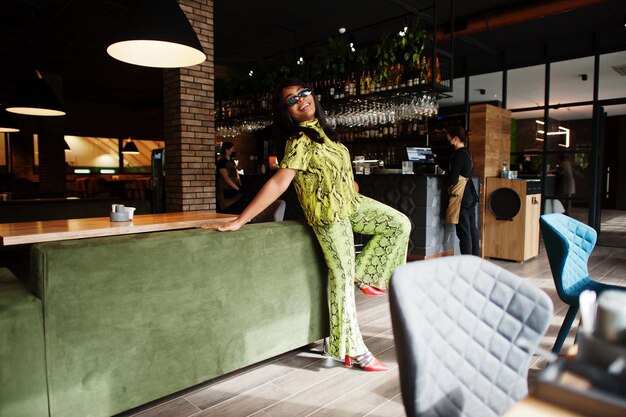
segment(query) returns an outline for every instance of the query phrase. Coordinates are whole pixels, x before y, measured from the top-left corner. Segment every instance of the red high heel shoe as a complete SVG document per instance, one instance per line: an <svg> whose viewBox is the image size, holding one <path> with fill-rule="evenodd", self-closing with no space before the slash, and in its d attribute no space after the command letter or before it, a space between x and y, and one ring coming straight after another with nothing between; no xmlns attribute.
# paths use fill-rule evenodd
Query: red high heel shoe
<svg viewBox="0 0 626 417"><path fill-rule="evenodd" d="M353 358L348 355L345 356L345 367L352 367L353 362L364 370L370 372L383 371L387 371L389 368L385 364L374 357L372 353L369 351L364 354Z"/></svg>
<svg viewBox="0 0 626 417"><path fill-rule="evenodd" d="M356 284L363 294L371 296L381 296L386 295L385 291L376 287L365 284L363 282L359 281Z"/></svg>

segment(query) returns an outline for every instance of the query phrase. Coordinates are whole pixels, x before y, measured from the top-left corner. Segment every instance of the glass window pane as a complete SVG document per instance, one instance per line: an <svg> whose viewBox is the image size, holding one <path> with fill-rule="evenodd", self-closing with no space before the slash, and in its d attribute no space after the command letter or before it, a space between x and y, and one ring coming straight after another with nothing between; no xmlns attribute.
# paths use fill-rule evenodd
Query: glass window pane
<svg viewBox="0 0 626 417"><path fill-rule="evenodd" d="M545 77L545 65L535 66L510 70L508 71L507 94L507 108L511 109L532 107L544 105L545 87L544 83Z"/></svg>
<svg viewBox="0 0 626 417"><path fill-rule="evenodd" d="M465 77L461 78L455 78L453 81L453 91L450 93L444 93L447 95L452 95L449 97L442 98L438 100L440 108L443 108L453 106L463 105L465 101Z"/></svg>
<svg viewBox="0 0 626 417"><path fill-rule="evenodd" d="M584 150L589 151L592 146L592 137L593 133L592 128L593 127L591 114L587 116L579 119L561 120L558 129L559 134L562 131L567 133L565 134L561 134L558 140L558 146L563 150ZM551 112L551 116L558 120L558 115ZM588 110L591 111L591 107L590 105Z"/></svg>
<svg viewBox="0 0 626 417"><path fill-rule="evenodd" d="M151 173L151 153L153 149L162 148L165 146L163 141L144 140L132 139L133 142L139 151L139 154L123 154L124 164L124 173Z"/></svg>
<svg viewBox="0 0 626 417"><path fill-rule="evenodd" d="M591 155L587 152L560 152L562 153L548 155L549 167L545 185L546 212L560 212L565 211L565 213L582 221L587 223L588 217L589 198L591 193L591 170L590 161Z"/></svg>
<svg viewBox="0 0 626 417"><path fill-rule="evenodd" d="M554 109L550 108L550 118L556 119L560 121L575 120L581 120L592 119L593 113L593 105L586 105L584 106L571 106L561 107Z"/></svg>
<svg viewBox="0 0 626 417"><path fill-rule="evenodd" d="M470 85L469 98L470 104L485 102L495 102L493 101L502 102L502 71L492 73L473 76L470 77Z"/></svg>
<svg viewBox="0 0 626 417"><path fill-rule="evenodd" d="M626 51L617 52L615 53L600 55L599 93L599 99L623 98L626 97L626 84L625 77L619 74L617 69L625 70L626 62Z"/></svg>
<svg viewBox="0 0 626 417"><path fill-rule="evenodd" d="M593 76L594 60L592 56L583 58L557 62L551 64L550 71L550 105L591 101L593 98L593 86L594 74ZM583 80L583 74L586 75L586 80Z"/></svg>
<svg viewBox="0 0 626 417"><path fill-rule="evenodd" d="M478 75L470 77L469 103L472 104L484 102L502 102L502 72L495 72L493 73ZM465 77L453 79L453 93L446 93L452 96L439 99L440 108L463 105L465 101ZM485 90L483 95L481 90Z"/></svg>
<svg viewBox="0 0 626 417"><path fill-rule="evenodd" d="M537 132L542 130L541 125L537 123L543 121L543 109L523 112L512 112L512 117L511 136L512 140L511 147L512 152L543 152L543 135Z"/></svg>
<svg viewBox="0 0 626 417"><path fill-rule="evenodd" d="M65 152L66 163L75 169L82 169L107 168L116 169L119 167L118 146L118 139L114 138L85 137L69 136L65 136L65 140L68 144L70 151ZM97 173L97 170L92 170L91 173Z"/></svg>
<svg viewBox="0 0 626 417"><path fill-rule="evenodd" d="M529 179L536 179L541 178L541 173L543 161L543 143L537 140L537 125L536 120L540 120L543 116L543 111L512 112L511 135L511 170L517 170L518 178Z"/></svg>

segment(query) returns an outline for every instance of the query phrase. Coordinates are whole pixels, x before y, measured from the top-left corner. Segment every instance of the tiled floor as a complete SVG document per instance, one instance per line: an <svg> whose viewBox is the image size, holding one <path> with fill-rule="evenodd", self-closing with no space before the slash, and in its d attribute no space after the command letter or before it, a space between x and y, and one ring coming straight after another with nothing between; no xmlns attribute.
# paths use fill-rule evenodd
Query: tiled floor
<svg viewBox="0 0 626 417"><path fill-rule="evenodd" d="M357 300L362 332L370 349L392 368L386 373L369 373L344 367L339 363L319 355L320 343L277 357L122 414L117 417L171 417L248 416L266 417L273 416L333 416L342 417L373 416L380 417L405 415L401 400L398 372L387 297L365 297L359 293ZM541 347L550 350L567 309L556 295L548 263L543 246L538 257L522 263L499 261L494 262L526 279L546 291L551 297L555 306L555 314L548 332L541 343ZM626 248L597 246L589 262L589 269L592 277L605 282L626 285ZM545 366L545 360L536 356L531 364L530 379ZM574 330L572 330L563 351L572 345Z"/></svg>

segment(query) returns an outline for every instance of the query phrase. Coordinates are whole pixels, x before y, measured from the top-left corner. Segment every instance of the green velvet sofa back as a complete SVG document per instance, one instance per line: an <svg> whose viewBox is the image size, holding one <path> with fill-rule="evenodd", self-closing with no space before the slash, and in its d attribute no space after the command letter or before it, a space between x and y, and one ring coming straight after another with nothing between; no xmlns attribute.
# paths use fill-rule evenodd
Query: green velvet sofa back
<svg viewBox="0 0 626 417"><path fill-rule="evenodd" d="M31 285L43 303L45 346L50 415L54 417L109 416L320 339L328 334L328 316L326 296L326 267L314 236L308 226L295 222L275 222L249 225L234 234L197 229L36 244L31 250Z"/></svg>
<svg viewBox="0 0 626 417"><path fill-rule="evenodd" d="M0 268L0 417L39 417L48 415L48 407L45 368L43 327L41 301L26 290L22 284L8 268Z"/></svg>

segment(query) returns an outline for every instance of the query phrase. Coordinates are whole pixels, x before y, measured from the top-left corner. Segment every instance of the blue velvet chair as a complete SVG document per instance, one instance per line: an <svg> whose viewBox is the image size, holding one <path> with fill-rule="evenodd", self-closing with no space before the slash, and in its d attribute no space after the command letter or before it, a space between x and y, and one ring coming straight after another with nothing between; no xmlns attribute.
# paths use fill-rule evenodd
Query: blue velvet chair
<svg viewBox="0 0 626 417"><path fill-rule="evenodd" d="M579 308L579 296L581 292L588 289L599 293L607 289L613 289L626 290L626 288L602 283L595 281L590 278L587 266L588 259L595 245L597 238L597 233L593 228L579 221L560 213L541 215L540 225L546 250L558 296L562 301L570 306L559 332L552 350L553 352L559 353L576 316Z"/></svg>

